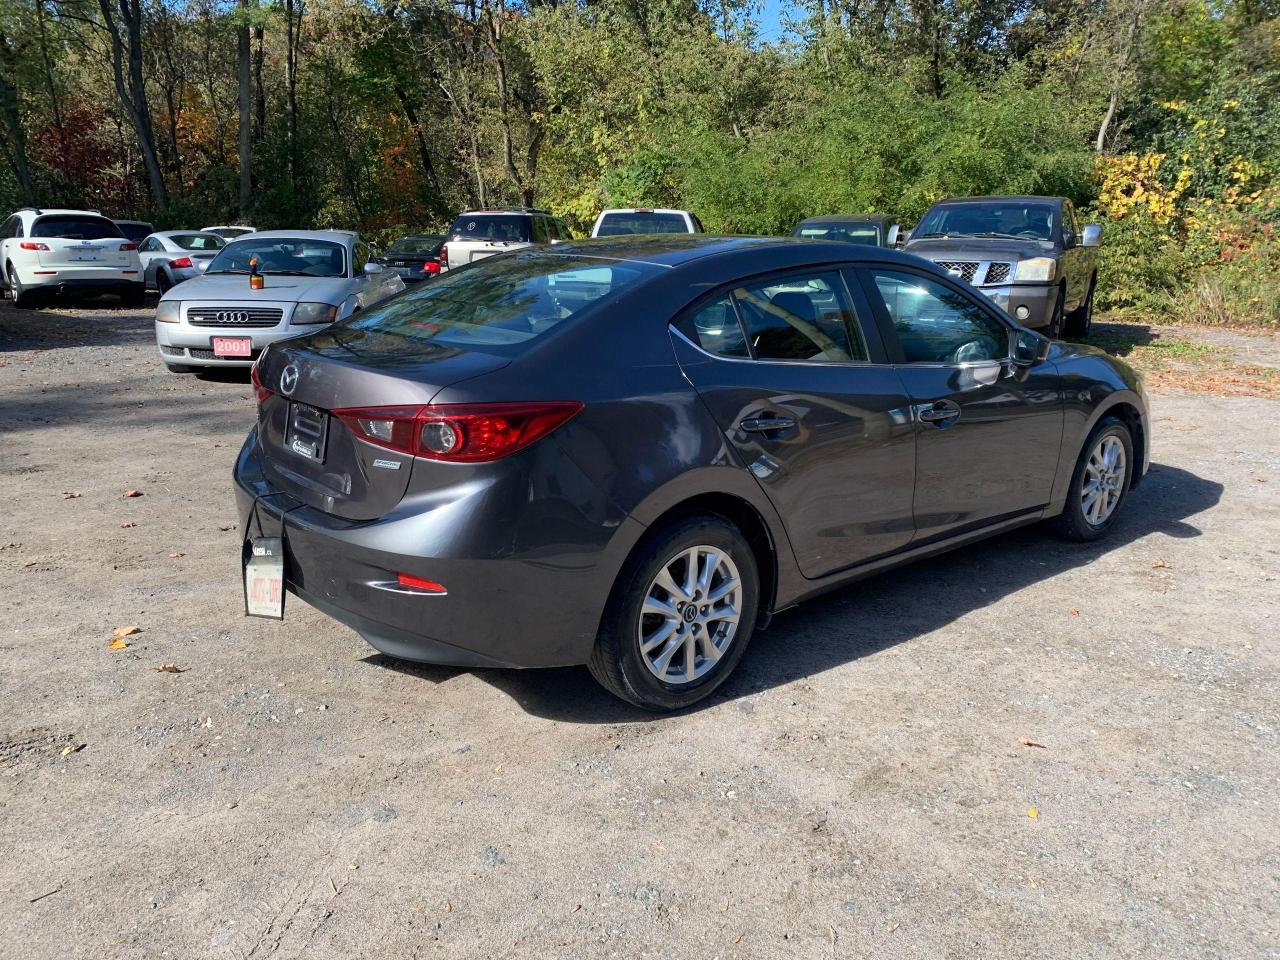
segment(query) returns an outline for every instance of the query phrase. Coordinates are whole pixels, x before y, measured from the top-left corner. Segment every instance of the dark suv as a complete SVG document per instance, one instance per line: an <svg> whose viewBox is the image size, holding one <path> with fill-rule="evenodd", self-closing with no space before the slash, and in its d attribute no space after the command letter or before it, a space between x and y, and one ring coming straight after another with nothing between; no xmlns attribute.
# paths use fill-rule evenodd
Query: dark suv
<svg viewBox="0 0 1280 960"><path fill-rule="evenodd" d="M1051 338L1088 336L1091 323L1102 228L1096 225L1081 226L1072 202L1063 198L1024 196L951 199L933 205L910 235L905 251L932 261L951 274L972 284L1025 327L1037 328Z"/></svg>

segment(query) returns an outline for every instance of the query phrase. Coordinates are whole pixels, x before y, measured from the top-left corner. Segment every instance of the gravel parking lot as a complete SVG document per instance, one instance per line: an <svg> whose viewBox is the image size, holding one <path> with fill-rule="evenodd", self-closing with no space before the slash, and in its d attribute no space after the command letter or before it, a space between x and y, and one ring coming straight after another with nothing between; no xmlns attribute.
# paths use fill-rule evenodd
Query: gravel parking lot
<svg viewBox="0 0 1280 960"><path fill-rule="evenodd" d="M243 618L230 464L254 413L246 376L178 377L166 373L154 352L150 310L0 307L0 645L0 956L20 958L268 957L1280 958L1279 736L1280 400L1268 399L1280 348L1273 337L1101 328L1107 342L1155 350L1153 469L1109 541L1070 546L1033 528L846 589L781 615L757 639L737 675L705 706L673 718L641 714L608 697L582 669L521 673L453 670L396 663L295 599L281 624ZM112 649L114 628L141 628Z"/></svg>

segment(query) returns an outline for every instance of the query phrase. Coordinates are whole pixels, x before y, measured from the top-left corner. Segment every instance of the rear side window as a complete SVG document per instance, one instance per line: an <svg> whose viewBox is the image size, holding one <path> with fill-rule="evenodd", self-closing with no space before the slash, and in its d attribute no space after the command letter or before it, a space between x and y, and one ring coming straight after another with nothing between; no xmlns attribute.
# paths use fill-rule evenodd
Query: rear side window
<svg viewBox="0 0 1280 960"><path fill-rule="evenodd" d="M443 347L480 349L506 356L517 356L539 337L592 308L612 301L633 284L662 272L662 267L631 262L602 264L599 259L553 256L540 250L481 261L462 270L451 271L428 284L368 310L340 325L333 335L341 337L340 327L390 334Z"/></svg>
<svg viewBox="0 0 1280 960"><path fill-rule="evenodd" d="M42 217L36 220L32 228L31 237L37 237L82 240L90 240L110 238L125 238L120 228L112 221L102 217L82 216L64 216L57 215Z"/></svg>
<svg viewBox="0 0 1280 960"><path fill-rule="evenodd" d="M683 216L671 213L643 212L605 213L597 232L597 237L646 234L689 233L689 228Z"/></svg>
<svg viewBox="0 0 1280 960"><path fill-rule="evenodd" d="M517 215L465 214L455 220L449 231L449 240L495 241L500 242L531 242L531 217Z"/></svg>
<svg viewBox="0 0 1280 960"><path fill-rule="evenodd" d="M679 325L687 335L691 335L704 350L715 355L737 358L748 358L750 354L730 296L725 296L701 306Z"/></svg>
<svg viewBox="0 0 1280 960"><path fill-rule="evenodd" d="M796 275L735 288L733 294L752 354L756 359L820 362L867 361L867 353L860 340L851 342L849 330L857 326L846 302L839 275L834 272Z"/></svg>

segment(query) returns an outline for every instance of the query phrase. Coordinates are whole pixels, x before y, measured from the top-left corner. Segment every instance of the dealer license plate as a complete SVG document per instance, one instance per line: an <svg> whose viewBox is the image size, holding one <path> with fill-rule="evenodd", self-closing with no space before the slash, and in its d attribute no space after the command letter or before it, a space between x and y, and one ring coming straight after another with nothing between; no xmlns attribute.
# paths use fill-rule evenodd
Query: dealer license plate
<svg viewBox="0 0 1280 960"><path fill-rule="evenodd" d="M283 619L284 595L284 559L282 538L253 538L244 561L245 614L249 616Z"/></svg>
<svg viewBox="0 0 1280 960"><path fill-rule="evenodd" d="M236 358L249 358L251 354L251 339L246 337L213 337L212 342L212 349L215 357Z"/></svg>

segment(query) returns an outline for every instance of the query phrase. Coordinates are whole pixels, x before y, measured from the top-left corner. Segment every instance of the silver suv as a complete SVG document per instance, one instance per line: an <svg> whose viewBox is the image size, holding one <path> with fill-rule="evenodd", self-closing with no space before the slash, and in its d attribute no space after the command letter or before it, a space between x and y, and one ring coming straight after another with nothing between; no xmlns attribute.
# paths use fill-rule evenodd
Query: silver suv
<svg viewBox="0 0 1280 960"><path fill-rule="evenodd" d="M442 251L442 269L457 268L489 256L537 244L556 243L573 238L564 223L547 211L533 208L508 208L465 212L455 219L448 232Z"/></svg>

